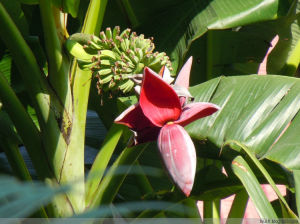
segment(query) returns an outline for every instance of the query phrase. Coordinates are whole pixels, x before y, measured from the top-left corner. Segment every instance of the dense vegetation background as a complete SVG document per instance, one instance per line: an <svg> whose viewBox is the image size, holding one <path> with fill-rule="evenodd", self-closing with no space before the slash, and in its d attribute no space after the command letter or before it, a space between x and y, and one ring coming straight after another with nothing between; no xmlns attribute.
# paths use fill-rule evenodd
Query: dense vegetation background
<svg viewBox="0 0 300 224"><path fill-rule="evenodd" d="M0 125L1 173L5 174L0 180L0 217L67 217L76 215L88 217L115 216L141 218L164 217L180 217L199 218L196 202L200 200L204 201L204 218L219 218L220 199L235 194L235 198L228 218L242 218L248 197L252 199L261 218L298 218L300 211L300 147L299 128L300 90L299 73L300 43L299 16L300 4L299 0L204 0L151 0L110 0L0 0ZM155 143L143 144L133 147L126 147L131 134L129 130L113 123L114 119L126 108L138 101L133 92L112 94L104 91L99 95L95 78L89 70L81 70L66 44L72 34L79 33L99 35L101 30L119 25L123 31L128 27L147 38L154 37L155 50L166 53L171 59L174 77L190 55L194 58L189 89L196 101L211 102L221 107L220 111L211 116L194 122L186 127L196 146L198 163L195 183L191 196L187 198L176 189L163 170ZM277 34L280 40L267 58L267 76L257 76L258 69L270 46L271 41ZM270 204L260 186L261 182L270 184L280 198ZM284 184L289 191L285 199L278 190L275 184Z"/></svg>

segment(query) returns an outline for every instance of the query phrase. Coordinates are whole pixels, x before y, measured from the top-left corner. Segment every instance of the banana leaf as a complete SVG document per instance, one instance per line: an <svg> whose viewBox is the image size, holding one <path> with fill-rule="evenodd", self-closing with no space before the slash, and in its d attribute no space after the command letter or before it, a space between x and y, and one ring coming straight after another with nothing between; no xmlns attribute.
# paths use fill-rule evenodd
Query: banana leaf
<svg viewBox="0 0 300 224"><path fill-rule="evenodd" d="M194 122L186 127L191 136L198 140L208 140L216 146L221 148L226 140L233 140L243 144L260 159L267 159L280 164L287 169L299 169L300 165L300 140L299 136L300 116L298 112L300 108L300 81L296 78L270 75L264 76L251 75L247 76L220 77L190 88L190 91L195 98L195 101L207 101L212 102L222 107L218 112L211 116ZM238 150L240 148L233 145L233 148Z"/></svg>

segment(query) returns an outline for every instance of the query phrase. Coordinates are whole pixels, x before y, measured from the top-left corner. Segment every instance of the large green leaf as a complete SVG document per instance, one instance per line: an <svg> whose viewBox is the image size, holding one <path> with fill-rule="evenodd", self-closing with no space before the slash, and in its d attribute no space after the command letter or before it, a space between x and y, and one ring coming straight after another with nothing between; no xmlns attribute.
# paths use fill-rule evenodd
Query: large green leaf
<svg viewBox="0 0 300 224"><path fill-rule="evenodd" d="M177 67L176 60L181 60L187 51L192 41L201 36L208 30L217 29L224 29L251 24L257 22L275 19L282 15L286 14L291 4L287 1L275 0L254 0L250 1L236 0L208 0L204 1L186 0L171 1L163 4L160 1L154 1L148 13L148 2L134 4L138 1L130 1L138 19L144 25L140 30L150 36L154 35L155 40L159 49L163 50L167 49L171 57L175 62L173 67Z"/></svg>
<svg viewBox="0 0 300 224"><path fill-rule="evenodd" d="M104 21L104 26L112 26L117 25L133 27L139 33L143 33L148 37L154 36L155 45L159 51L166 51L172 59L174 68L181 64L184 57L193 41L205 34L208 30L225 29L232 28L269 20L273 20L287 14L292 4L292 1L280 0L254 0L250 1L236 0L206 0L202 1L188 0L168 0L164 1L156 0L151 1L151 5L148 0L128 0L126 1L114 0L108 2L108 11L111 13L106 13Z"/></svg>
<svg viewBox="0 0 300 224"><path fill-rule="evenodd" d="M224 144L230 144L230 142L237 145L242 148L247 155L259 170L264 176L267 181L273 189L277 196L278 196L280 205L281 205L281 213L284 218L297 218L297 217L291 209L285 199L280 192L271 176L267 171L259 160L255 157L253 153L248 150L244 145L240 145L240 144L234 141L230 141Z"/></svg>
<svg viewBox="0 0 300 224"><path fill-rule="evenodd" d="M300 108L300 81L296 78L269 75L268 76L249 75L251 76L223 77L217 78L197 86L191 88L190 91L195 98L195 101L209 101L215 103L221 107L220 111L209 117L196 121L186 127L191 136L199 140L207 139L220 148L226 140L234 140L244 145L258 157L262 158L266 158L281 164L289 169L299 169L300 165L300 140L298 136L300 114L298 112Z"/></svg>
<svg viewBox="0 0 300 224"><path fill-rule="evenodd" d="M238 156L233 160L232 165L233 172L237 175L245 187L245 188L253 202L258 213L261 218L277 218L277 216L271 204L268 200L260 185L253 172L245 160L240 156Z"/></svg>
<svg viewBox="0 0 300 224"><path fill-rule="evenodd" d="M201 50L205 52L205 58L201 60L201 66L206 68L205 73L207 79L221 75L252 74L257 73L258 68L271 44L271 41L278 33L279 37L279 42L271 53L268 58L268 73L273 74L294 75L300 60L299 47L300 47L299 40L300 35L299 22L300 1L295 1L290 9L288 15L275 20L262 22L232 29L222 30L209 30L206 40L206 47L201 49L199 45L193 44L191 50L194 56L201 54ZM194 69L200 69L196 65Z"/></svg>
<svg viewBox="0 0 300 224"><path fill-rule="evenodd" d="M193 42L187 55L192 55L194 58L191 75L191 84L197 84L222 75L241 75L254 74L258 72L258 68L270 46L270 42L275 35L274 27L270 24L276 24L277 20L271 22L269 21L247 26L240 27L236 29L216 30L209 30L204 36Z"/></svg>

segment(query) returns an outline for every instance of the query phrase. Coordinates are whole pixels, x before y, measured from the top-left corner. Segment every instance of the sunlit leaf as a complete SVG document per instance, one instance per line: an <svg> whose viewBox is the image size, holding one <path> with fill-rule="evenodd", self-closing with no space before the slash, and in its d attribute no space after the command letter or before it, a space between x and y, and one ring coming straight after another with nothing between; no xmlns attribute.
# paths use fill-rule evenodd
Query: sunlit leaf
<svg viewBox="0 0 300 224"><path fill-rule="evenodd" d="M288 16L280 19L274 28L279 36L279 41L274 49L271 53L269 57L267 68L268 73L275 74L290 75L294 75L299 64L300 58L299 54L300 50L300 28L299 24L300 12L300 1L294 1L295 4L293 8L292 7Z"/></svg>
<svg viewBox="0 0 300 224"><path fill-rule="evenodd" d="M299 168L299 164L300 156L298 147L299 143L298 132L300 115L298 112L300 109L300 83L298 79L288 77L267 75L269 76L262 76L252 75L248 76L226 77L217 78L197 86L191 88L190 91L195 98L195 101L210 101L221 107L220 111L207 118L201 119L187 126L188 132L195 138L200 140L207 139L213 143L218 147L222 147L223 143L227 140L234 140L242 143L258 157L263 157L281 164L287 168L291 169L295 169Z"/></svg>
<svg viewBox="0 0 300 224"><path fill-rule="evenodd" d="M233 160L232 165L233 172L237 175L245 187L249 195L253 202L258 213L261 218L277 218L277 216L266 196L261 187L259 183L251 169L245 160L240 156L238 156Z"/></svg>
<svg viewBox="0 0 300 224"><path fill-rule="evenodd" d="M232 1L228 0L202 1L192 1L194 0L181 1L177 0L161 5L161 1L152 3L153 5L145 15L141 15L143 11L137 12L137 16L142 21L145 28L141 29L149 35L154 35L155 40L159 49L168 49L168 53L170 53L171 59L175 61L174 67L176 68L176 61L181 60L187 51L192 41L201 36L208 30L234 28L232 27L242 26L260 21L271 20L286 14L290 6L290 3L286 1L274 0L260 0L248 1L236 0ZM134 9L136 1L132 1L132 5Z"/></svg>

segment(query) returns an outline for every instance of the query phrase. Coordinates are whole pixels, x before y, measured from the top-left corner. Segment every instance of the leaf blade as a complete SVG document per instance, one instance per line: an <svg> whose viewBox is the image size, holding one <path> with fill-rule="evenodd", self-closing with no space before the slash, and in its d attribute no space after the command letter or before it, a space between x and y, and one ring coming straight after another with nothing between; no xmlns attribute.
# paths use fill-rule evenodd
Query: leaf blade
<svg viewBox="0 0 300 224"><path fill-rule="evenodd" d="M289 77L271 75L265 76L250 75L246 76L221 77L191 88L190 89L191 94L195 97L195 101L201 100L203 95L210 89L213 83L216 87L210 98L204 99L221 107L221 109L210 117L204 118L190 124L185 128L194 139L203 140L207 139L218 147L222 147L228 138L229 139L242 143L252 152L260 158L265 158L281 164L289 169L298 169L300 157L298 146L299 146L299 139L296 134L300 124L300 115L298 112L300 109L300 83L298 79Z"/></svg>
<svg viewBox="0 0 300 224"><path fill-rule="evenodd" d="M233 172L236 174L243 184L246 189L256 208L258 213L261 218L272 218L276 219L278 217L277 216L266 196L261 188L259 183L251 169L245 160L240 156L238 156L233 160L232 165Z"/></svg>

